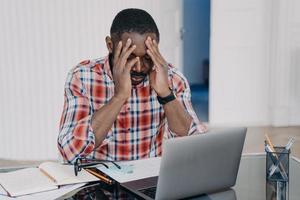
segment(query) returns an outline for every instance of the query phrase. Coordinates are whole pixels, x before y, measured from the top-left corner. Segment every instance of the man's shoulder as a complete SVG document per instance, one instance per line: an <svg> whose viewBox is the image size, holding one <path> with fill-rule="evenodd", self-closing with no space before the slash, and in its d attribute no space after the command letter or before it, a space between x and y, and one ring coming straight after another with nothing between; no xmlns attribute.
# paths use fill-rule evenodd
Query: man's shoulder
<svg viewBox="0 0 300 200"><path fill-rule="evenodd" d="M101 57L103 58L90 59L84 60L80 62L74 67L70 70L71 75L72 74L83 73L91 73L96 72L101 73L104 69L104 65L106 58L107 57Z"/></svg>
<svg viewBox="0 0 300 200"><path fill-rule="evenodd" d="M177 82L187 82L187 80L183 73L177 68L173 66L173 65L169 63L168 66L168 74L170 79L174 82L174 81Z"/></svg>

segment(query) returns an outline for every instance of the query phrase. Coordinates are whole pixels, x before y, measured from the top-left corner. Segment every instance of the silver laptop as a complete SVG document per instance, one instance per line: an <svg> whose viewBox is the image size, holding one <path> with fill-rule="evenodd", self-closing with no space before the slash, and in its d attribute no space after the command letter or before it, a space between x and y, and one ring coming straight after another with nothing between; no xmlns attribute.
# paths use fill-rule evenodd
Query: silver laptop
<svg viewBox="0 0 300 200"><path fill-rule="evenodd" d="M178 199L195 196L202 194L219 191L230 188L235 185L244 142L247 128L229 128L225 129L213 130L205 134L203 134L166 140L163 145L163 150L159 174L160 176L122 183L121 186L132 192L136 195L144 199Z"/></svg>

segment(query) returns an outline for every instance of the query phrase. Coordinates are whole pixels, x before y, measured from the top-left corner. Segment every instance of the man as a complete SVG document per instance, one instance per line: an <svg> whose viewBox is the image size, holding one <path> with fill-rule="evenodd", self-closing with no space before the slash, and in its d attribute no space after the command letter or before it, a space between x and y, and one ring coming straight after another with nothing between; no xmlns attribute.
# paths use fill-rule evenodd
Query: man
<svg viewBox="0 0 300 200"><path fill-rule="evenodd" d="M69 72L65 86L65 97L64 108L60 123L60 132L58 138L58 148L65 161L73 163L78 156L83 157L110 160L129 160L160 156L163 138L182 136L205 132L207 128L199 122L190 102L190 89L187 81L179 71L167 63L161 54L158 47L159 39L159 32L153 18L145 11L138 9L125 9L117 14L111 26L110 37L106 36L106 44L110 55L106 58L83 61Z"/></svg>

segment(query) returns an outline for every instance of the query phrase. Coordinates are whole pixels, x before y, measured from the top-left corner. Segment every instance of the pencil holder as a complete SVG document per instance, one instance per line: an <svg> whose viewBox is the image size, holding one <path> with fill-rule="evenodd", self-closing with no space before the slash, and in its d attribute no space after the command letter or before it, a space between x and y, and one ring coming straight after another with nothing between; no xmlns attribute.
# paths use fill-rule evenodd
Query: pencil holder
<svg viewBox="0 0 300 200"><path fill-rule="evenodd" d="M289 160L290 150L286 150L285 147L274 147L274 151L268 151L266 148L266 194L267 200L288 200L288 196L289 190L288 186L289 180Z"/></svg>

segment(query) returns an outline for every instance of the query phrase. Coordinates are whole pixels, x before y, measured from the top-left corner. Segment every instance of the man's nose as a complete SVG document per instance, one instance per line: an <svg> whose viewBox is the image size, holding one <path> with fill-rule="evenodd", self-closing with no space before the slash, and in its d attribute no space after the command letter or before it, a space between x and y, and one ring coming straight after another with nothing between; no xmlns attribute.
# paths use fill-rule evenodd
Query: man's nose
<svg viewBox="0 0 300 200"><path fill-rule="evenodd" d="M140 72L142 71L143 64L142 63L140 60L140 57L138 60L132 68L133 71Z"/></svg>

